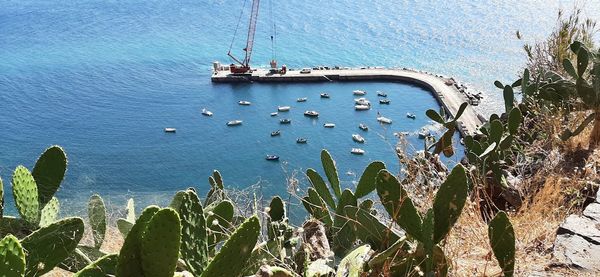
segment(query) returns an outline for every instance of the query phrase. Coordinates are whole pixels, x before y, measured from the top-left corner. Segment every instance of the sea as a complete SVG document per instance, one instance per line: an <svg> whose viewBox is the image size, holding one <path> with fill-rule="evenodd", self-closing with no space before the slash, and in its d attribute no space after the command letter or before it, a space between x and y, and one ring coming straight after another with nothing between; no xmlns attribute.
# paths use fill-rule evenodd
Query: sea
<svg viewBox="0 0 600 277"><path fill-rule="evenodd" d="M382 159L393 172L400 172L395 132L409 132L403 150L411 153L423 149L423 141L415 135L420 129L432 125L423 112L440 107L428 91L410 84L380 82L277 84L213 84L210 80L212 62L231 63L228 52L242 59L248 28L251 0L191 1L141 1L127 0L35 1L0 1L0 175L4 182L6 214L16 214L11 193L11 175L16 166L21 164L31 169L44 149L55 144L63 147L68 155L68 171L57 196L61 200L63 216L85 212L87 199L97 192L110 206L123 207L128 197L133 197L140 207L150 204L166 205L177 190L194 186L202 196L209 188L207 178L215 168L220 171L228 188L249 194L248 189L265 199L277 194L291 198L289 184L297 181L300 192L308 185L303 173L309 167L322 172L319 152L327 148L335 158L343 187L353 187L368 162ZM475 90L483 91L484 99L478 109L483 115L501 111L501 92L493 86L494 79L508 83L517 79L526 62L523 44L543 40L553 29L559 9L571 10L576 3L571 1L391 1L387 0L289 1L262 0L260 6L251 65L265 68L273 58L290 68L321 66L361 67L366 66L408 67L453 77ZM374 107L370 111L355 112L352 90L365 90ZM588 1L584 4L585 16L600 20L600 1ZM385 91L391 104L380 105L375 91ZM392 125L379 125L375 119L378 113L392 119ZM444 160L450 167L461 159L461 148L458 144L457 155ZM321 114L316 120L303 116L304 110L316 110ZM278 106L291 106L291 111L272 117ZM349 151L356 146L367 151L363 156L352 155ZM352 140L352 134L361 134L367 141L361 145ZM243 120L242 126L226 127L228 120ZM268 154L279 155L279 162L264 160ZM213 112L212 118L201 115L203 107ZM370 127L368 133L357 129L361 122ZM291 125L280 125L281 118L292 119ZM308 144L296 144L298 137L308 138ZM237 105L240 100L251 101L250 107ZM164 133L166 127L177 128L177 133ZM331 95L328 100L318 97L323 91ZM322 128L328 122L337 124L333 129ZM271 137L270 132L281 130L281 136ZM415 113L416 119L408 119L405 113ZM299 97L307 97L307 102L295 102ZM517 30L523 35L522 41L516 37Z"/></svg>

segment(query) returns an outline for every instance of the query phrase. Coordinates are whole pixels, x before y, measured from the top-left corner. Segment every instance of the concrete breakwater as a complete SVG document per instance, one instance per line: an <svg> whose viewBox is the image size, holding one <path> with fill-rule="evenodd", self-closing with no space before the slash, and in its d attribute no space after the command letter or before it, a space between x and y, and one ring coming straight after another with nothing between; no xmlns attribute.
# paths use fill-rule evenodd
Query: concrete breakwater
<svg viewBox="0 0 600 277"><path fill-rule="evenodd" d="M403 82L415 84L421 86L430 91L440 105L450 116L455 116L461 104L465 102L470 103L468 96L460 90L453 79L414 70L405 69L366 68L354 69L343 68L345 69L328 69L310 70L310 72L303 72L296 70L289 70L285 74L275 73L265 69L253 69L249 74L230 74L229 70L216 70L211 77L212 82L219 83L254 82L329 82L338 81L342 82L363 81ZM474 135L479 133L478 128L483 124L485 119L475 111L472 105L468 105L463 114L457 122L459 131L461 136Z"/></svg>

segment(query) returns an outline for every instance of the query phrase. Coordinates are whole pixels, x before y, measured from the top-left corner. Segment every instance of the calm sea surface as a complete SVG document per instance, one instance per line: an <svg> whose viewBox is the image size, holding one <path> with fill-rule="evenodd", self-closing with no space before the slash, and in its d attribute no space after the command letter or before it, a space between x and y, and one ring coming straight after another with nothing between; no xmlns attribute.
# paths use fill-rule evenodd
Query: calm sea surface
<svg viewBox="0 0 600 277"><path fill-rule="evenodd" d="M69 171L58 196L69 209L84 210L87 197L98 192L115 204L122 205L130 195L144 203L165 203L176 190L195 185L202 192L207 190L206 178L214 168L221 171L228 186L241 189L259 182L265 195L286 193L285 178L312 166L320 170L319 150L328 148L337 161L344 185L348 186L371 160L382 160L393 169L399 168L393 147L396 142L392 132L415 132L429 123L424 114L425 109L437 108L435 100L422 88L397 83L265 84L218 85L210 83L210 67L213 60L229 61L226 56L244 1L0 1L0 176L4 179L8 210L14 211L9 187L12 171L19 163L32 168L36 158L49 145L60 144L69 155ZM276 22L276 57L290 67L303 67L308 65L379 66L411 67L453 76L487 93L481 111L495 111L500 95L493 87L493 80L513 81L524 64L523 43L515 38L515 31L520 30L528 40L540 40L551 31L559 7L570 8L573 3L565 1L274 1L271 14L269 0L263 0L258 23L253 64L266 66L272 55L270 39L272 23ZM375 108L366 112L354 112L353 107L353 89L365 89ZM368 142L360 147L368 152L363 156L352 156L349 150L358 146L351 138L351 133L361 133ZM233 51L239 54L245 37L246 11ZM378 105L376 90L387 91L391 102L390 106ZM375 120L377 111L393 119L392 126L379 126ZM277 117L268 116L279 105L291 105L293 110ZM318 110L322 115L314 121L301 114L309 109ZM587 11L600 11L600 1L587 1ZM281 162L265 162L265 154L281 155ZM233 128L225 126L226 121L244 119L243 125ZM200 113L202 107L214 111L213 118L203 117ZM413 135L409 139L417 150L422 148L422 142ZM357 127L362 121L370 126L369 132L363 133ZM297 137L308 137L306 146L294 143ZM250 100L253 105L245 107L237 105L238 100ZM280 125L278 119L292 118L292 125ZM177 127L177 134L163 133L165 127ZM332 99L319 99L321 91L328 91ZM407 111L417 114L416 121L405 118ZM322 128L324 122L337 123L334 129ZM271 138L269 133L281 129L282 136ZM309 97L306 103L296 103L297 97ZM598 19L599 14L586 14Z"/></svg>

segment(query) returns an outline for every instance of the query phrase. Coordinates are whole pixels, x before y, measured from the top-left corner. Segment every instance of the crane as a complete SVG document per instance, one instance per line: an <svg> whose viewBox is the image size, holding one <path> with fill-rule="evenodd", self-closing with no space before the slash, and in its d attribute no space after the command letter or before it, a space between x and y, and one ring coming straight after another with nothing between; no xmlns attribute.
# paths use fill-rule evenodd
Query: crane
<svg viewBox="0 0 600 277"><path fill-rule="evenodd" d="M244 49L245 55L244 59L240 61L239 59L234 56L231 52L231 45L228 54L234 61L238 63L237 65L232 63L230 66L230 71L233 73L247 73L250 69L250 61L253 48L255 34L258 14L259 8L260 0L252 0L252 5L249 24L246 45ZM235 40L235 33L234 38ZM237 33L237 27L236 30ZM232 43L233 46L233 40Z"/></svg>

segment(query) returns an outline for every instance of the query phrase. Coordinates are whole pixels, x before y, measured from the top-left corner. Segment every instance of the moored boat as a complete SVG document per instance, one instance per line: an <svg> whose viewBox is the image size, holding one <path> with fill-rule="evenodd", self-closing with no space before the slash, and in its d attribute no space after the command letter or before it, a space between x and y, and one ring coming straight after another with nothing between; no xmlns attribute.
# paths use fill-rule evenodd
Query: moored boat
<svg viewBox="0 0 600 277"><path fill-rule="evenodd" d="M359 155L363 155L365 152L365 150L358 148L352 148L351 151L352 154Z"/></svg>
<svg viewBox="0 0 600 277"><path fill-rule="evenodd" d="M272 161L276 161L279 160L279 156L275 155L266 155L266 160Z"/></svg>
<svg viewBox="0 0 600 277"><path fill-rule="evenodd" d="M330 95L327 93L321 93L320 96L322 98L330 98Z"/></svg>
<svg viewBox="0 0 600 277"><path fill-rule="evenodd" d="M381 91L377 91L377 95L381 97L387 97L387 94L386 93Z"/></svg>
<svg viewBox="0 0 600 277"><path fill-rule="evenodd" d="M365 95L366 93L366 91L360 90L354 90L353 93L355 95Z"/></svg>
<svg viewBox="0 0 600 277"><path fill-rule="evenodd" d="M169 133L174 133L176 132L176 128L166 128L165 127L164 132Z"/></svg>
<svg viewBox="0 0 600 277"><path fill-rule="evenodd" d="M377 119L378 122L385 124L392 124L392 120L383 116L378 116Z"/></svg>
<svg viewBox="0 0 600 277"><path fill-rule="evenodd" d="M364 131L368 131L368 126L366 124L362 123L360 123L359 126L360 129Z"/></svg>
<svg viewBox="0 0 600 277"><path fill-rule="evenodd" d="M307 138L299 138L295 141L299 144L303 144L307 143Z"/></svg>
<svg viewBox="0 0 600 277"><path fill-rule="evenodd" d="M363 97L355 99L354 98L355 104L360 105L369 105L371 104L369 100Z"/></svg>
<svg viewBox="0 0 600 277"><path fill-rule="evenodd" d="M370 108L370 106L368 105L355 105L355 110L362 111L371 109Z"/></svg>
<svg viewBox="0 0 600 277"><path fill-rule="evenodd" d="M244 105L246 106L251 105L251 102L242 100L243 101L239 101L238 104L240 105Z"/></svg>
<svg viewBox="0 0 600 277"><path fill-rule="evenodd" d="M273 112L269 115L272 116L277 116L278 114L278 112Z"/></svg>
<svg viewBox="0 0 600 277"><path fill-rule="evenodd" d="M212 116L213 114L212 112L204 108L203 108L201 113L206 116Z"/></svg>
<svg viewBox="0 0 600 277"><path fill-rule="evenodd" d="M365 139L361 136L358 134L353 134L352 137L353 140L359 143L364 143L365 141Z"/></svg>
<svg viewBox="0 0 600 277"><path fill-rule="evenodd" d="M291 123L291 119L285 118L286 119L281 119L280 122L280 124L289 124Z"/></svg>
<svg viewBox="0 0 600 277"><path fill-rule="evenodd" d="M391 101L388 99L380 99L379 102L381 104L390 104Z"/></svg>
<svg viewBox="0 0 600 277"><path fill-rule="evenodd" d="M307 100L307 98L305 97L301 97L303 98L299 98L298 97L297 102L306 102Z"/></svg>
<svg viewBox="0 0 600 277"><path fill-rule="evenodd" d="M271 133L272 138L274 136L279 136L281 134L280 130L277 130L272 132Z"/></svg>
<svg viewBox="0 0 600 277"><path fill-rule="evenodd" d="M334 128L335 126L335 124L333 123L325 123L323 126L326 128Z"/></svg>
<svg viewBox="0 0 600 277"><path fill-rule="evenodd" d="M308 110L304 112L304 115L310 117L318 117L319 115L320 114L316 111L312 110Z"/></svg>
<svg viewBox="0 0 600 277"><path fill-rule="evenodd" d="M286 112L290 110L292 108L289 106L279 106L278 109L279 112Z"/></svg>
<svg viewBox="0 0 600 277"><path fill-rule="evenodd" d="M243 121L241 120L231 120L233 121L229 121L225 124L228 126L234 126L241 125Z"/></svg>
<svg viewBox="0 0 600 277"><path fill-rule="evenodd" d="M416 115L411 113L408 113L406 114L407 118L416 119Z"/></svg>

